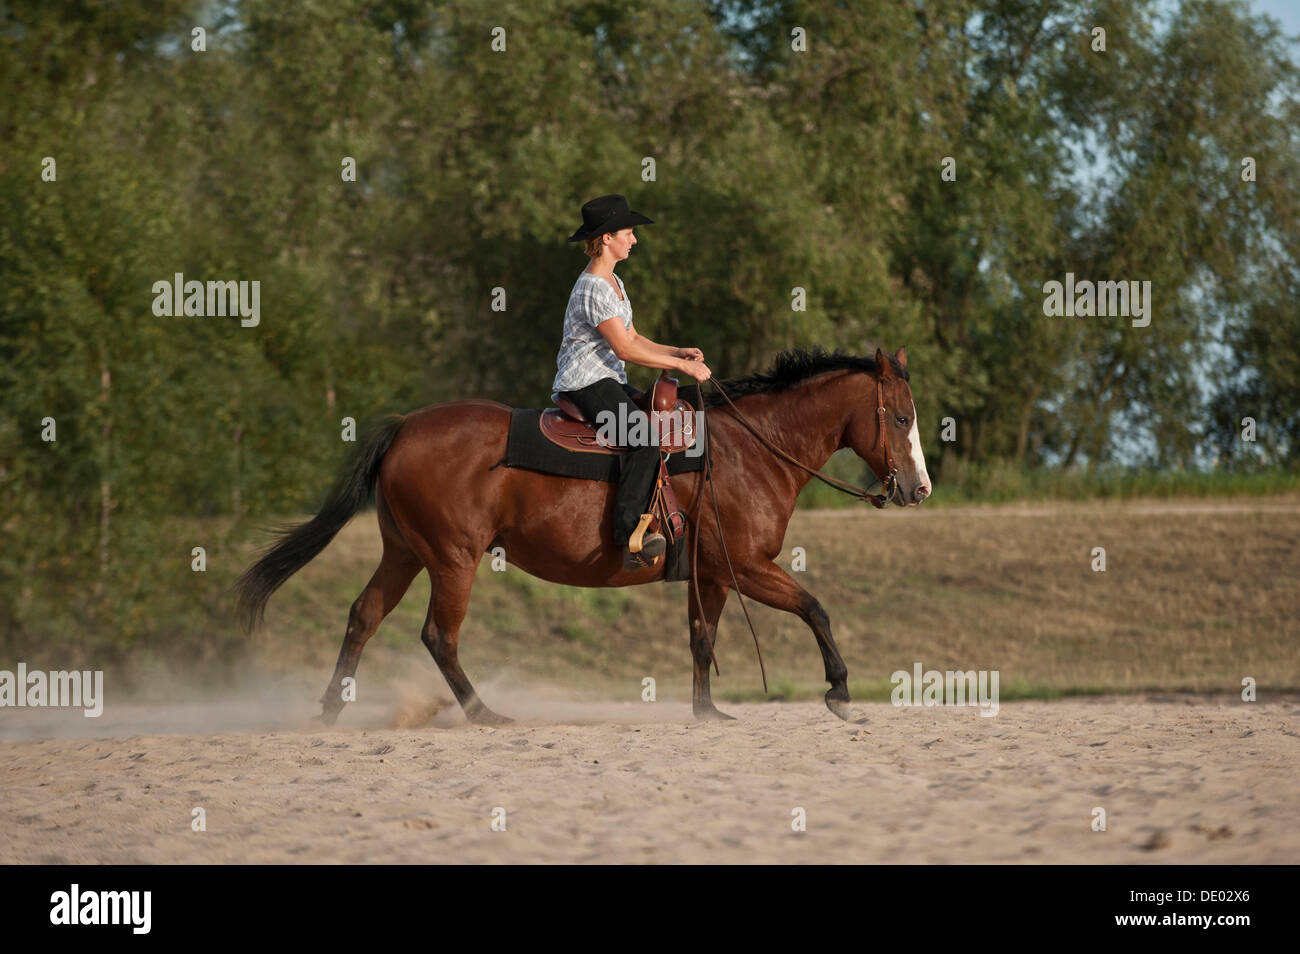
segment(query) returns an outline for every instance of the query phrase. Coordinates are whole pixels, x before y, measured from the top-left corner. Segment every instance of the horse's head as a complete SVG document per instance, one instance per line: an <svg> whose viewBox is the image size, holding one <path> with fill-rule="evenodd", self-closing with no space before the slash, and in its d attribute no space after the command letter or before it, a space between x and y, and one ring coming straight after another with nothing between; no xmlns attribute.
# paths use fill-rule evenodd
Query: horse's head
<svg viewBox="0 0 1300 954"><path fill-rule="evenodd" d="M916 505L930 495L932 486L926 467L916 420L916 411L908 379L906 349L901 347L891 358L878 348L875 355L876 377L865 376L866 393L856 405L845 430L845 444L864 460L882 482L891 502L901 506ZM893 487L889 487L890 458L896 471ZM878 407L885 408L882 422Z"/></svg>

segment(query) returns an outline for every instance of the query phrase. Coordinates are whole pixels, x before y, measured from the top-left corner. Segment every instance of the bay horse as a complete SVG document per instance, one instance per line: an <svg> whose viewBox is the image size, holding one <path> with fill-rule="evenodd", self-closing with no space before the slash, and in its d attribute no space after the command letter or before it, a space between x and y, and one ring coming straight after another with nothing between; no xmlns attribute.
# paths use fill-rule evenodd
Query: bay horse
<svg viewBox="0 0 1300 954"><path fill-rule="evenodd" d="M481 557L502 546L509 564L544 580L578 587L617 587L653 582L664 576L664 563L628 571L613 540L612 513L616 484L493 466L505 454L511 408L495 401L468 398L385 418L361 440L319 512L309 521L285 530L235 585L245 629L255 629L274 590L319 554L374 493L383 549L379 565L352 607L335 671L322 700L322 721L332 725L344 706L343 681L354 677L364 646L422 569L430 575L431 597L421 637L470 722L491 725L510 722L483 704L458 662L459 633ZM746 428L716 391L704 397L717 508L703 507L704 473L684 473L671 478L679 505L690 518L687 531L700 596L688 598L689 637L694 667L692 702L696 719L729 719L711 701L709 672L716 624L733 586L744 596L798 616L810 627L824 660L828 709L848 719L847 670L831 634L829 617L819 602L776 564L799 491L811 477L779 458ZM722 382L736 409L769 442L802 465L819 470L836 450L850 447L885 485L890 503L914 506L931 494L909 381L905 348L868 357L818 349L782 351L767 372ZM715 527L720 515L728 553L724 555Z"/></svg>

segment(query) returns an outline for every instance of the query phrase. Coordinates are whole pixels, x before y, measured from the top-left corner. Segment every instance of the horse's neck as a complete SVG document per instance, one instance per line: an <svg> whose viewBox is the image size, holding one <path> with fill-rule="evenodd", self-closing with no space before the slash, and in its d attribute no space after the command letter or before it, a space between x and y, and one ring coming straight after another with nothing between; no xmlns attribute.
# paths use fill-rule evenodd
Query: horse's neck
<svg viewBox="0 0 1300 954"><path fill-rule="evenodd" d="M807 467L820 470L840 446L847 420L850 375L845 373L823 375L805 382L788 391L775 394L753 395L737 405L767 440ZM797 474L796 491L813 478L804 472L792 468Z"/></svg>

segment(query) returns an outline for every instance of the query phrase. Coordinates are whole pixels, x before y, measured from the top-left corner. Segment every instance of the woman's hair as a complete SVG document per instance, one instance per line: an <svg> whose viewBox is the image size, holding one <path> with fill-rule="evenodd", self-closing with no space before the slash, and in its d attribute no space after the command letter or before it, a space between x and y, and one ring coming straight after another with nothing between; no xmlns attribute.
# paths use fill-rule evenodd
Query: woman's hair
<svg viewBox="0 0 1300 954"><path fill-rule="evenodd" d="M597 235L585 239L584 250L588 258L597 258L601 253L603 248L602 235Z"/></svg>

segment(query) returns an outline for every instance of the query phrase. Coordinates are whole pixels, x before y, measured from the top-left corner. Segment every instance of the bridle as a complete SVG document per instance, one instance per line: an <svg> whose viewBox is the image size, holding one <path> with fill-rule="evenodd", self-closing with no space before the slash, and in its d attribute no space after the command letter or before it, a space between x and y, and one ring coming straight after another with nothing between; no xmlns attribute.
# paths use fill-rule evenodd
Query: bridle
<svg viewBox="0 0 1300 954"><path fill-rule="evenodd" d="M878 375L876 382L878 427L877 444L882 450L887 474L882 478L872 469L873 474L882 484L883 495L874 495L872 501L878 509L884 506L884 501L893 497L898 489L897 470L888 441L886 423L886 409L883 402L883 387L881 379ZM881 498L878 503L875 497ZM872 468L869 460L868 467Z"/></svg>
<svg viewBox="0 0 1300 954"><path fill-rule="evenodd" d="M871 503L878 509L883 508L898 491L897 469L890 449L886 431L886 409L883 402L882 377L877 375L876 387L878 430L875 449L880 451L887 471L883 479L876 471L870 460L867 467L882 485L883 494L874 494L804 465L766 439L739 410L716 378L710 377L710 381L727 402L736 418L773 454L835 489ZM707 426L702 388L697 380L696 385L702 425L697 439L704 440L705 454L704 482L708 483L715 516L715 525L736 593L752 634L766 693L767 689L765 669L756 633L744 602L726 546L712 478L711 434ZM691 581L701 624L704 624L705 613L698 583L697 560L699 533L692 532ZM709 636L710 657L716 674L720 675L714 648L716 629ZM704 495L698 492L690 521L698 529L697 517Z"/></svg>

